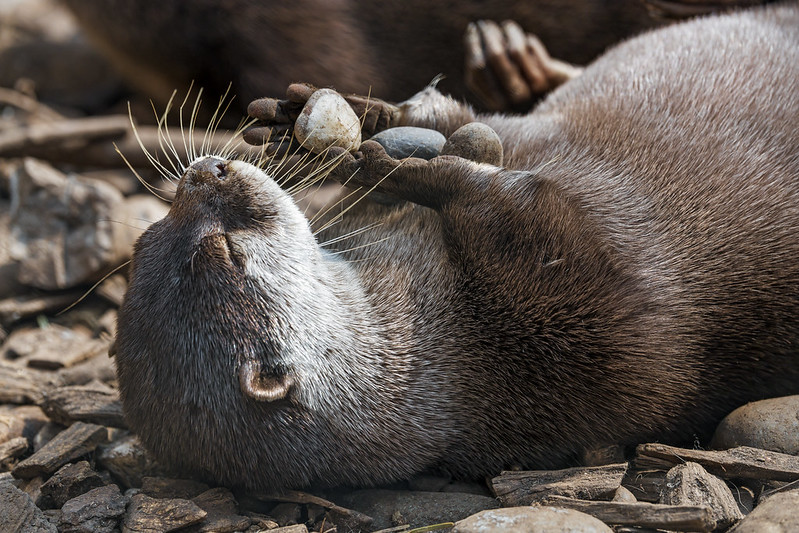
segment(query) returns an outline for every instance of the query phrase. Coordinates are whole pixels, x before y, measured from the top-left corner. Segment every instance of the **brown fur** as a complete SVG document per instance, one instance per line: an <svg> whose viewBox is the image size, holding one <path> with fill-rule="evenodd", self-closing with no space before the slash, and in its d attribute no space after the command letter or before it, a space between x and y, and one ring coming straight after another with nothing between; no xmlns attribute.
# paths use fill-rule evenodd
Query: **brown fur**
<svg viewBox="0 0 799 533"><path fill-rule="evenodd" d="M319 485L382 483L434 467L465 477L490 475L511 464L541 469L569 464L585 447L652 440L677 441L708 433L724 414L746 401L799 392L799 238L799 94L799 9L792 5L699 20L646 35L614 48L526 116L486 115L475 117L493 127L504 142L505 169L452 157L396 162L367 142L360 159L345 158L336 175L360 184L411 202L391 207L365 204L319 237L320 242L382 219L381 225L353 238L320 248L287 197L264 175L239 162L201 159L183 177L170 216L149 228L136 247L129 292L119 315L117 367L125 415L144 443L163 460L223 483L265 489ZM292 379L286 398L261 402L243 394L236 374L241 364L255 360L271 380ZM425 126L444 98L428 88L410 120ZM472 112L449 101L461 117Z"/></svg>
<svg viewBox="0 0 799 533"><path fill-rule="evenodd" d="M246 0L64 0L89 34L137 86L164 102L175 88L186 88L192 80L212 91L223 92L230 82L241 106L260 96L279 94L291 82L302 81L330 85L343 92L372 93L393 101L407 97L441 73L448 77L441 87L457 96L465 96L462 37L468 23L483 18L516 20L527 30L541 37L555 57L584 64L621 39L655 24L641 0L600 1L596 0L481 1L424 1L382 2L350 0L295 0L290 2Z"/></svg>

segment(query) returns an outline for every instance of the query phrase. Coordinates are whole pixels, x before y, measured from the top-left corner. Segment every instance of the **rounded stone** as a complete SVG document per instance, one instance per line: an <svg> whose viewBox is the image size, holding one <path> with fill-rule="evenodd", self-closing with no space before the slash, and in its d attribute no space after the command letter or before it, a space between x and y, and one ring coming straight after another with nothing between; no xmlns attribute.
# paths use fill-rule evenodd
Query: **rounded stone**
<svg viewBox="0 0 799 533"><path fill-rule="evenodd" d="M452 533L541 533L553 531L567 531L571 533L612 533L611 528L598 519L578 511L551 507L532 507L515 507L483 511L455 523Z"/></svg>
<svg viewBox="0 0 799 533"><path fill-rule="evenodd" d="M786 533L799 531L799 514L797 510L799 506L799 490L786 491L788 492L774 494L761 503L745 518L730 530L729 533Z"/></svg>
<svg viewBox="0 0 799 533"><path fill-rule="evenodd" d="M799 455L799 394L749 403L737 409L725 417L717 428L710 445L718 449L725 449L741 446L749 446L787 454Z"/></svg>
<svg viewBox="0 0 799 533"><path fill-rule="evenodd" d="M446 141L444 135L435 130L417 127L403 126L388 129L374 135L370 138L382 145L388 155L396 159L401 159L409 157L414 157L428 160L439 155Z"/></svg>
<svg viewBox="0 0 799 533"><path fill-rule="evenodd" d="M314 153L320 153L333 146L341 147L351 151L357 150L361 141L361 130L360 119L342 96L330 89L319 89L313 93L304 106L300 114L295 121L294 134L303 147Z"/></svg>
<svg viewBox="0 0 799 533"><path fill-rule="evenodd" d="M441 151L441 155L454 155L477 162L490 164L496 166L502 166L504 153L501 141L497 133L488 125L478 122L473 122L465 125L456 130L447 140Z"/></svg>

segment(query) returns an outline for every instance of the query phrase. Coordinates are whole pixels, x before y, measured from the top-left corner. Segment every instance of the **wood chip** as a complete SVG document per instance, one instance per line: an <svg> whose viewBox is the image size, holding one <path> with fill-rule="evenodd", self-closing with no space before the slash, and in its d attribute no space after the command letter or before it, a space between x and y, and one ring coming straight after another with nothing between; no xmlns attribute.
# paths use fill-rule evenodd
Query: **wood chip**
<svg viewBox="0 0 799 533"><path fill-rule="evenodd" d="M41 495L37 503L42 509L55 508L60 508L69 500L96 488L103 486L105 481L93 470L87 461L80 461L76 463L70 463L57 470L41 487Z"/></svg>
<svg viewBox="0 0 799 533"><path fill-rule="evenodd" d="M712 531L714 523L709 508L697 506L673 506L640 502L636 503L606 502L577 500L559 496L552 496L539 504L544 505L572 509L591 515L608 524L634 526L675 531L707 532Z"/></svg>
<svg viewBox="0 0 799 533"><path fill-rule="evenodd" d="M17 437L1 444L0 445L0 468L7 468L16 459L22 456L30 447L29 441L24 437Z"/></svg>
<svg viewBox="0 0 799 533"><path fill-rule="evenodd" d="M122 411L122 407L117 391L101 384L92 384L84 386L72 386L53 389L44 394L43 399L40 405L44 411L53 421L66 425L79 421L120 428L127 428Z"/></svg>
<svg viewBox="0 0 799 533"><path fill-rule="evenodd" d="M89 359L99 354L107 352L110 342L91 338L89 334L78 328L69 328L55 324L42 328L20 328L13 332L3 346L3 357L7 359L14 359L23 362L32 368L47 370L55 370L72 366Z"/></svg>
<svg viewBox="0 0 799 533"><path fill-rule="evenodd" d="M4 403L23 404L36 403L41 401L43 391L48 389L60 383L58 378L50 373L22 369L17 366L6 363L0 361L0 402Z"/></svg>
<svg viewBox="0 0 799 533"><path fill-rule="evenodd" d="M62 508L58 523L59 531L63 533L79 532L110 533L117 531L120 519L126 510L127 500L120 492L119 488L115 485L111 484L92 489L65 502Z"/></svg>
<svg viewBox="0 0 799 533"><path fill-rule="evenodd" d="M142 486L142 477L162 474L164 470L143 447L135 435L129 434L116 439L112 443L99 447L96 457L97 462L108 471L127 488Z"/></svg>
<svg viewBox="0 0 799 533"><path fill-rule="evenodd" d="M269 501L277 501L304 504L313 504L318 505L326 509L330 520L344 531L353 530L370 530L374 519L369 516L354 510L344 508L328 500L303 492L291 490L287 490L277 494L252 494L256 498Z"/></svg>
<svg viewBox="0 0 799 533"><path fill-rule="evenodd" d="M495 496L499 499L503 507L522 506L541 501L549 496L558 495L581 499L592 499L611 498L620 485L627 470L627 463L603 466L571 468L551 471L507 471L492 479L490 484Z"/></svg>
<svg viewBox="0 0 799 533"><path fill-rule="evenodd" d="M636 465L640 467L650 467L668 469L675 465L690 461L698 463L711 473L725 479L734 478L792 481L799 479L799 456L791 455L743 446L723 451L712 451L685 449L659 444L644 444L637 447Z"/></svg>
<svg viewBox="0 0 799 533"><path fill-rule="evenodd" d="M734 523L743 518L731 491L723 481L717 477L710 474L697 463L690 462L685 464L673 467L666 475L664 488L660 503L668 505L687 505L704 506L711 510L714 525L713 529L726 529Z"/></svg>
<svg viewBox="0 0 799 533"><path fill-rule="evenodd" d="M131 499L122 526L122 533L165 533L200 522L207 516L206 512L190 500L180 499L155 499L143 494L136 494Z"/></svg>
<svg viewBox="0 0 799 533"><path fill-rule="evenodd" d="M30 457L21 462L11 471L15 477L27 479L38 476L51 474L65 464L94 451L99 444L107 440L108 431L105 427L81 422L77 422L60 433Z"/></svg>
<svg viewBox="0 0 799 533"><path fill-rule="evenodd" d="M142 477L141 492L153 498L167 499L171 498L192 499L207 491L210 487L206 484L195 480L146 476Z"/></svg>
<svg viewBox="0 0 799 533"><path fill-rule="evenodd" d="M251 523L249 517L238 515L238 504L228 488L218 487L206 491L191 500L208 514L202 522L187 529L187 533L211 532L216 533L231 533L247 529Z"/></svg>
<svg viewBox="0 0 799 533"><path fill-rule="evenodd" d="M83 290L79 291L70 291L57 294L39 295L26 295L8 298L0 300L0 325L7 327L23 319L29 318L40 314L60 311L74 303L83 295Z"/></svg>

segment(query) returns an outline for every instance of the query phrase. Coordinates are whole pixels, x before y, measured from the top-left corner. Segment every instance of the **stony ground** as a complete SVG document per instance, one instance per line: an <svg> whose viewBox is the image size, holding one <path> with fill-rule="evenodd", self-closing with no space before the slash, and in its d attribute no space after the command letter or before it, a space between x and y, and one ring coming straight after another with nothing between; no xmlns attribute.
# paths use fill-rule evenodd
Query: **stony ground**
<svg viewBox="0 0 799 533"><path fill-rule="evenodd" d="M145 179L169 195L169 187L154 173L132 137L124 102L128 91L103 60L81 40L67 15L48 0L0 1L0 531L271 531L428 530L432 527L462 531L655 531L799 531L799 397L790 397L753 405L727 419L718 430L710 451L645 444L633 451L610 448L586 455L583 467L558 471L506 472L485 483L464 483L426 476L378 489L271 495L238 493L194 481L170 477L169 465L157 465L126 428L116 391L114 361L106 355L114 335L116 312L127 286L124 265L133 242L147 224L163 216L167 207L134 178L113 148L115 143ZM154 131L141 126L145 138Z"/></svg>

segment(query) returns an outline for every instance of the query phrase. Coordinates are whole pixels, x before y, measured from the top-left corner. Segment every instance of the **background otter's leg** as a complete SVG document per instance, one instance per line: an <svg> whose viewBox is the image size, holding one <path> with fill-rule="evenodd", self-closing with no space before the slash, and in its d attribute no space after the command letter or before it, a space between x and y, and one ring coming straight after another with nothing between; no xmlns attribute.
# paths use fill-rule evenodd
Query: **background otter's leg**
<svg viewBox="0 0 799 533"><path fill-rule="evenodd" d="M535 35L525 33L517 23L509 20L502 23L484 20L469 24L465 34L465 80L467 86L490 111L524 111L529 109L540 97L581 73L582 68L551 58L545 47Z"/></svg>

